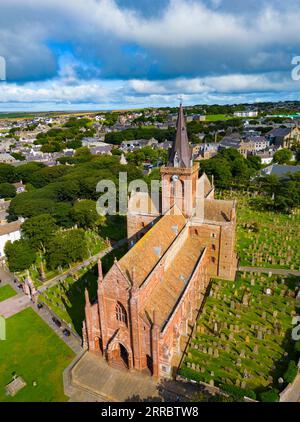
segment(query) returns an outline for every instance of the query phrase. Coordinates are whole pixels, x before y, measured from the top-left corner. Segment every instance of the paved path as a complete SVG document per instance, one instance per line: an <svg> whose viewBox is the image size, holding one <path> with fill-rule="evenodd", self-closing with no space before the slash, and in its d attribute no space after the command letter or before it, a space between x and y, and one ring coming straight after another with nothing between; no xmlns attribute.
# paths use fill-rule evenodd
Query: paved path
<svg viewBox="0 0 300 422"><path fill-rule="evenodd" d="M291 275L295 276L300 277L300 271L295 270L283 269L266 268L258 267L247 267L239 266L238 270L240 271L247 272L267 273L271 272L272 274L285 275Z"/></svg>
<svg viewBox="0 0 300 422"><path fill-rule="evenodd" d="M30 306L31 302L28 296L26 296L22 294L18 294L18 295L8 299L2 302L0 302L0 315L5 316L3 317L8 318L16 314L26 308Z"/></svg>
<svg viewBox="0 0 300 422"><path fill-rule="evenodd" d="M286 394L281 395L280 403L281 402L300 402L300 372L292 384L292 386L284 393Z"/></svg>

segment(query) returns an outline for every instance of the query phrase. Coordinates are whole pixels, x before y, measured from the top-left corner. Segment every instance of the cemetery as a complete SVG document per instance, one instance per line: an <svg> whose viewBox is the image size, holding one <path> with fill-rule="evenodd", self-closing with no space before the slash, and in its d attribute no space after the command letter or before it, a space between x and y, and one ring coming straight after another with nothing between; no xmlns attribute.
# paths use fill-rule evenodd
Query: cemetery
<svg viewBox="0 0 300 422"><path fill-rule="evenodd" d="M238 202L238 210L237 215L238 219L237 234L237 250L239 258L239 262L241 266L247 266L269 268L278 268L296 270L300 270L300 249L298 246L300 242L300 233L299 229L300 223L300 210L296 210L293 214L286 214L275 212L260 210L251 206L251 201L254 195L246 192L242 194L237 192L223 192L219 195L223 198L236 198Z"/></svg>
<svg viewBox="0 0 300 422"><path fill-rule="evenodd" d="M293 317L299 312L300 304L296 298L299 288L299 278L276 276L269 274L238 273L236 281L213 280L202 312L197 322L179 373L184 377L220 387L225 391L232 389L240 389L253 398L270 389L281 391L290 382L286 374L290 362L298 363L299 344L292 340L291 332L293 327L292 322Z"/></svg>
<svg viewBox="0 0 300 422"><path fill-rule="evenodd" d="M68 324L70 328L75 330L82 337L82 325L85 315L84 306L85 308L85 297L84 292L87 287L91 300L96 299L97 287L97 279L98 275L97 270L97 265L91 264L79 270L73 275L68 277L64 280L49 288L46 291L39 295L39 301L44 303L62 320ZM119 259L127 252L127 245L125 245L105 255L102 259L103 272L105 273L109 270L113 263L115 258Z"/></svg>
<svg viewBox="0 0 300 422"><path fill-rule="evenodd" d="M71 349L57 336L31 308L28 308L6 320L7 339L1 342L0 379L0 402L10 401L25 402L43 402L66 401L67 397L64 395L62 374L64 369L71 363L75 356Z"/></svg>
<svg viewBox="0 0 300 422"><path fill-rule="evenodd" d="M39 302L45 303L56 315L58 317L65 322L80 335L82 335L82 323L84 319L85 296L84 295L85 288L87 288L91 297L96 297L97 285L97 276L95 270L86 268L81 270L80 270L72 276L68 277L39 295Z"/></svg>

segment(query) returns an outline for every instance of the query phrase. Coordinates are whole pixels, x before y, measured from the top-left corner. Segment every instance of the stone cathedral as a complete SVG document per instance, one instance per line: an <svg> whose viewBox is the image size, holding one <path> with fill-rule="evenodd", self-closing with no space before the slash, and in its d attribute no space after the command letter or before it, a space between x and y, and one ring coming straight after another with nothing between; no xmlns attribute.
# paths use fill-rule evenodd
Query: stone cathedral
<svg viewBox="0 0 300 422"><path fill-rule="evenodd" d="M127 216L129 252L113 265L107 274L103 277L100 259L98 265L99 273L97 299L96 303L91 303L86 290L85 320L83 326L83 336L85 345L90 351L98 354L100 359L106 359L109 365L128 370L134 369L158 377L170 377L178 365L192 328L198 315L211 278L216 277L233 280L237 269L237 260L235 250L236 224L236 203L232 201L215 200L214 195L214 186L205 174L199 177L199 163L193 163L191 149L189 145L184 112L181 104L178 115L176 140L170 152L168 165L161 168L162 192L159 206L155 205L148 194L137 192L130 196Z"/></svg>

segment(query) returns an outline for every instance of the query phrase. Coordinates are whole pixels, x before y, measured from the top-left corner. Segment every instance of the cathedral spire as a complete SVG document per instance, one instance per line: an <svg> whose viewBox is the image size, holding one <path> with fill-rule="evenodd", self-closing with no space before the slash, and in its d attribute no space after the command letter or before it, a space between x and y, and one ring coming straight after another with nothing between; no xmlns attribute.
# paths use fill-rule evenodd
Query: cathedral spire
<svg viewBox="0 0 300 422"><path fill-rule="evenodd" d="M180 103L180 106L177 121L177 128L176 139L174 143L170 154L169 163L169 167L192 168L192 155L191 150L189 146L187 131L183 109L182 103Z"/></svg>

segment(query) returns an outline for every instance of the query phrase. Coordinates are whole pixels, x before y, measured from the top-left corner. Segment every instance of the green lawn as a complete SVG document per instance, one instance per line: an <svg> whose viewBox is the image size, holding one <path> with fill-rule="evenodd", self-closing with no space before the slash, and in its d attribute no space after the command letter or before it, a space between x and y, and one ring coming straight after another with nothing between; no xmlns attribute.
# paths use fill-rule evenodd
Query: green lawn
<svg viewBox="0 0 300 422"><path fill-rule="evenodd" d="M226 120L233 119L234 117L233 115L217 114L215 115L206 115L206 121L211 122Z"/></svg>
<svg viewBox="0 0 300 422"><path fill-rule="evenodd" d="M71 362L75 355L43 321L31 308L25 310L6 320L6 331L7 339L0 342L0 401L8 401L31 402L37 401L41 402L66 401L67 399L63 391L63 381L62 377L63 371ZM5 386L12 380L13 374L20 376L24 379L27 384L25 388L19 391L15 397L10 397L5 395ZM33 386L34 381L37 385Z"/></svg>
<svg viewBox="0 0 300 422"><path fill-rule="evenodd" d="M0 288L0 302L1 302L10 298L16 295L16 293L14 289L9 285L5 285L1 287Z"/></svg>
<svg viewBox="0 0 300 422"><path fill-rule="evenodd" d="M266 389L270 386L278 388L278 378L282 377L287 368L289 359L296 359L295 344L291 337L292 321L293 316L299 309L299 303L295 298L295 287L300 280L292 277L287 278L276 276L269 277L265 274L258 274L254 275L239 273L236 281L214 280L209 296L205 302L204 309L199 319L181 369L182 375L195 380L207 382L213 381L218 385L233 385L258 392ZM266 288L271 288L273 292L270 296L266 294Z"/></svg>

